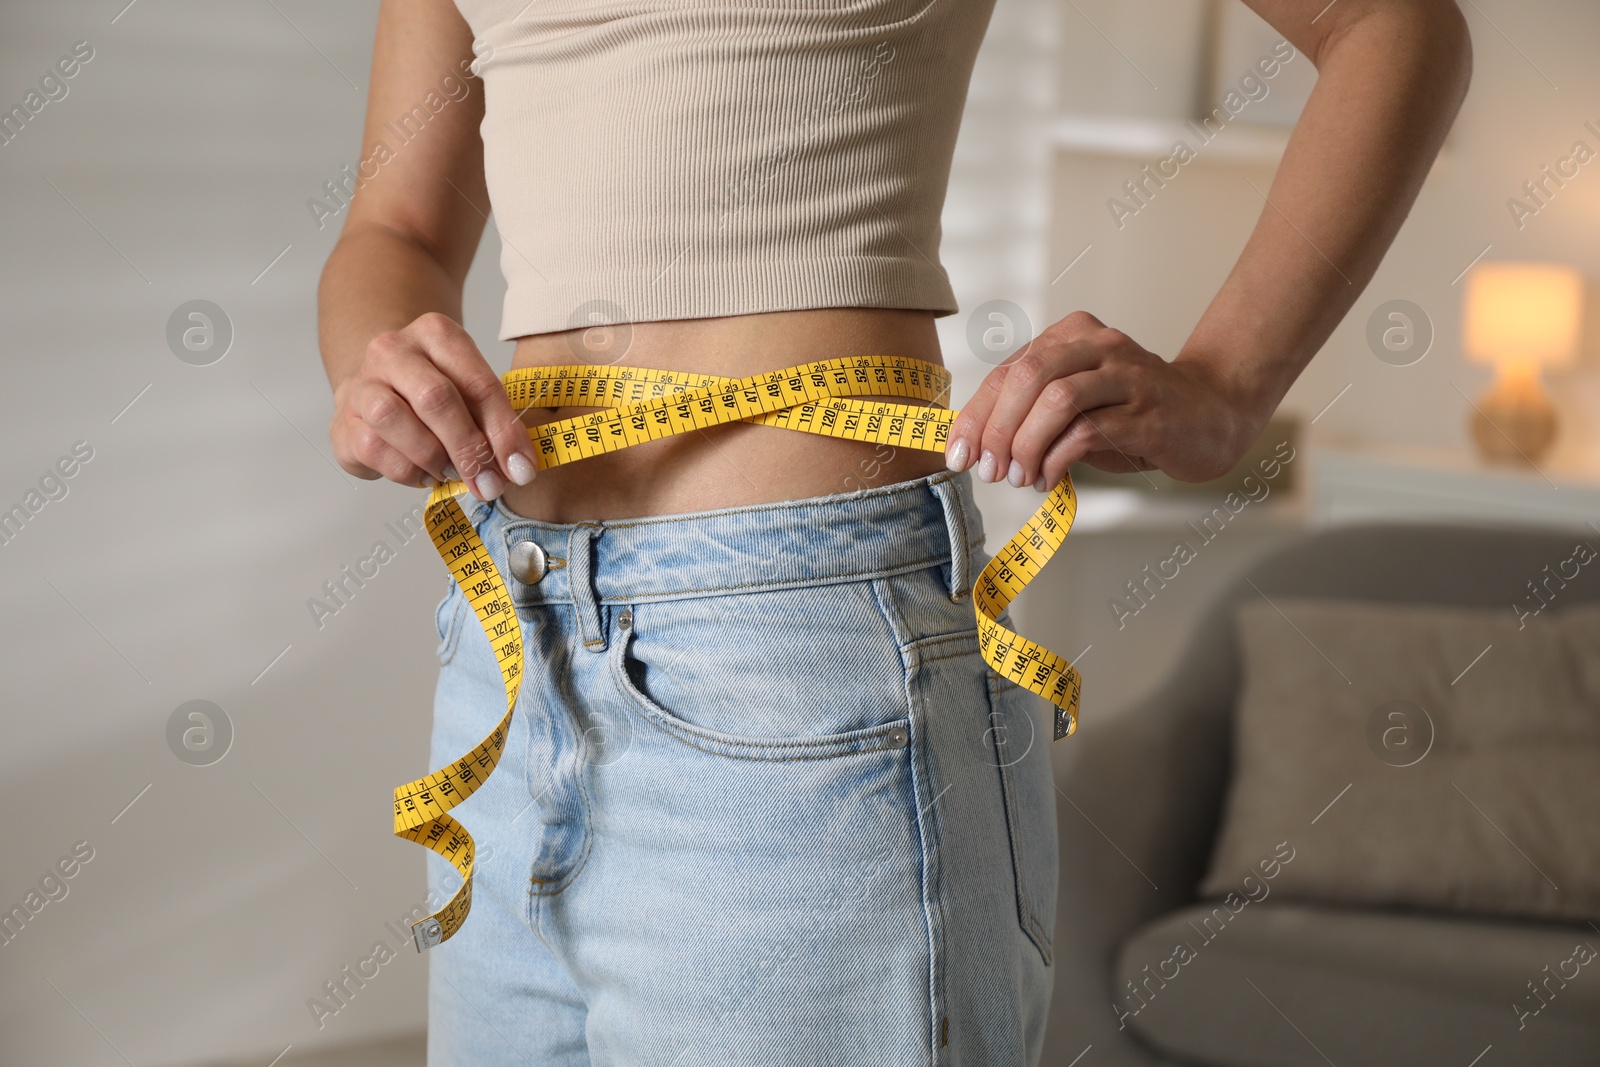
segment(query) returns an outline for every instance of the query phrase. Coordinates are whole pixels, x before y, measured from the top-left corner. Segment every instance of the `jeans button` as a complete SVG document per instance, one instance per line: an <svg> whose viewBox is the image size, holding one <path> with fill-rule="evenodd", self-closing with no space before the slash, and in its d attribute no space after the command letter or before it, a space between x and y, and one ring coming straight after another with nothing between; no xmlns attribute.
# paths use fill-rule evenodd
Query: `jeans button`
<svg viewBox="0 0 1600 1067"><path fill-rule="evenodd" d="M547 557L541 546L534 540L522 540L511 545L508 552L508 563L513 576L522 583L531 585L540 581L547 569Z"/></svg>

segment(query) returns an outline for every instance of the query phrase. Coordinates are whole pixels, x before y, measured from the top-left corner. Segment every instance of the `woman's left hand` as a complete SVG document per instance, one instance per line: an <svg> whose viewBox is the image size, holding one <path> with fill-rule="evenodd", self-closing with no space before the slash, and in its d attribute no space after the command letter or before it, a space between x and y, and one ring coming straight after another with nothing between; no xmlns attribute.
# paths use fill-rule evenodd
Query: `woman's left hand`
<svg viewBox="0 0 1600 1067"><path fill-rule="evenodd" d="M953 422L946 447L947 466L959 471L974 465L979 479L1047 490L1063 480L1071 464L1081 461L1110 472L1158 469L1180 481L1201 482L1227 474L1260 433L1274 405L1264 404L1199 359L1165 360L1089 314L1078 310L1045 330L1017 358L994 369Z"/></svg>

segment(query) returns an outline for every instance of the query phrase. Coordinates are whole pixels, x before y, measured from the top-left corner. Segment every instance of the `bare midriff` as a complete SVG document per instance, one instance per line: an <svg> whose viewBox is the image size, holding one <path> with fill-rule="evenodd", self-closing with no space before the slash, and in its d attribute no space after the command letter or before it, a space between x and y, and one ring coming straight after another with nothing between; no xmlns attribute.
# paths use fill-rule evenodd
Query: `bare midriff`
<svg viewBox="0 0 1600 1067"><path fill-rule="evenodd" d="M945 467L942 454L839 439L745 423L730 423L539 471L532 484L507 488L502 503L520 516L560 523L682 513L835 494L926 476ZM877 308L830 308L645 323L519 337L512 367L594 364L689 371L739 378L823 359L859 355L906 356L943 364L932 312ZM590 407L530 408L522 417L529 426L593 411ZM949 407L948 395L932 406Z"/></svg>

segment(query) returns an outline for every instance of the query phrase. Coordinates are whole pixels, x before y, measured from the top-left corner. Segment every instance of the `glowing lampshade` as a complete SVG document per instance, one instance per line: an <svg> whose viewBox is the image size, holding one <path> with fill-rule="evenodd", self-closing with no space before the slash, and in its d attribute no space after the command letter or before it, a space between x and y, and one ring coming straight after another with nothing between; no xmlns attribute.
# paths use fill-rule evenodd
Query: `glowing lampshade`
<svg viewBox="0 0 1600 1067"><path fill-rule="evenodd" d="M1464 344L1467 356L1475 362L1499 366L1522 364L1530 368L1567 366L1574 360L1578 348L1584 281L1578 270L1558 263L1508 262L1481 262L1468 273L1465 298Z"/></svg>

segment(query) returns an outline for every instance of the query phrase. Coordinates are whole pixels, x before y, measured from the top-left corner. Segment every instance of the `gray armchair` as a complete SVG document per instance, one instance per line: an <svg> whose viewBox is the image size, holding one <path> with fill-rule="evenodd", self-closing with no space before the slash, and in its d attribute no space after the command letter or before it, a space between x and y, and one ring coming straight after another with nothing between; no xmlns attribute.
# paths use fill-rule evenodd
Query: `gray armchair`
<svg viewBox="0 0 1600 1067"><path fill-rule="evenodd" d="M1217 833L1230 772L1230 729L1240 671L1231 611L1240 600L1257 597L1246 578L1267 595L1480 606L1511 605L1548 562L1565 558L1582 534L1542 529L1390 525L1340 528L1307 536L1252 567L1205 611L1178 666L1151 697L1117 714L1085 712L1078 734L1055 751L1062 861L1055 996L1043 1063L1050 1067L1197 1064L1273 1067L1433 1064L1558 1067L1600 1064L1600 961L1565 986L1533 1025L1520 1030L1512 1005L1546 966L1571 956L1576 941L1600 948L1600 930L1590 926L1390 910L1315 906L1270 899L1242 913L1234 927L1143 1010L1120 1026L1114 1000L1143 964L1166 956L1194 906ZM1586 570L1562 592L1564 604L1600 600L1600 567Z"/></svg>

